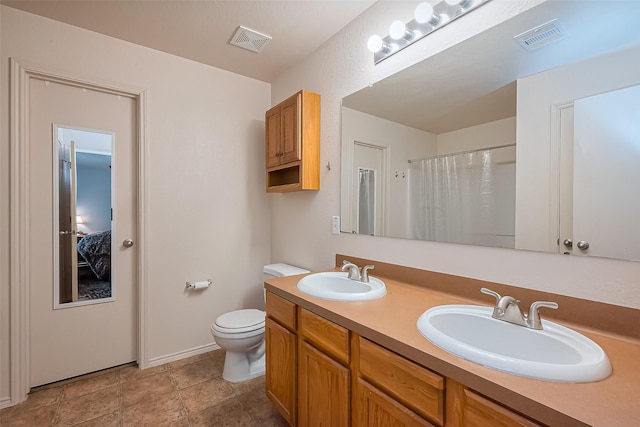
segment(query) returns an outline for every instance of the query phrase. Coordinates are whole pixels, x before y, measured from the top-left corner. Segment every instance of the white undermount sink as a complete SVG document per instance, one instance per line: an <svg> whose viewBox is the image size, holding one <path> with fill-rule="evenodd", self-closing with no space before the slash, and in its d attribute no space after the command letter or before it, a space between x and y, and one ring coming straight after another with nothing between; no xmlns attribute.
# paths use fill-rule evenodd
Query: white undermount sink
<svg viewBox="0 0 640 427"><path fill-rule="evenodd" d="M493 309L489 307L466 305L444 305L431 308L421 315L417 323L418 329L423 336L439 347L456 355L491 368L527 377L560 382L589 382L601 380L608 377L611 372L611 365L604 351L592 340L570 329L549 321L542 320L543 330L536 330L492 318Z"/></svg>
<svg viewBox="0 0 640 427"><path fill-rule="evenodd" d="M304 293L324 299L342 301L359 301L376 299L383 297L386 293L386 285L380 280L373 277L369 277L369 282L365 283L360 281L349 279L347 272L322 272L308 275L302 278L297 284L297 288Z"/></svg>

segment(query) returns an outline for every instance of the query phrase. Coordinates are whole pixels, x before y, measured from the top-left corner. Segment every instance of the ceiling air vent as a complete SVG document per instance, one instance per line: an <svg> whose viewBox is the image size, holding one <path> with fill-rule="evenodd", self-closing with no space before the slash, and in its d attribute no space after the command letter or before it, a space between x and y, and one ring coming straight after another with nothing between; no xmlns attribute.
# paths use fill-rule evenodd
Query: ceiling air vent
<svg viewBox="0 0 640 427"><path fill-rule="evenodd" d="M555 19L546 23L524 32L514 37L515 40L524 48L529 51L533 50L565 37L566 36L566 32L560 25L557 19Z"/></svg>
<svg viewBox="0 0 640 427"><path fill-rule="evenodd" d="M258 52L268 44L271 40L270 36L255 31L242 26L239 26L229 42L232 45L246 49L254 52Z"/></svg>

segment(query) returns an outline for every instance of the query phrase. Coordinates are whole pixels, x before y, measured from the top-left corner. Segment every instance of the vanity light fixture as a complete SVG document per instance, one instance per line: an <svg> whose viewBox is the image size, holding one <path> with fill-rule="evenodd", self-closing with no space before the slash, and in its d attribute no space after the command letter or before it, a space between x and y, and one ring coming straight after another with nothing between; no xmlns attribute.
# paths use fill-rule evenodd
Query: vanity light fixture
<svg viewBox="0 0 640 427"><path fill-rule="evenodd" d="M393 21L389 29L389 35L383 38L377 35L370 36L367 44L368 48L374 55L374 63L376 64L451 22L463 15L490 1L491 0L444 0L434 6L428 2L422 2L417 5L414 14L414 19L406 24L400 20Z"/></svg>

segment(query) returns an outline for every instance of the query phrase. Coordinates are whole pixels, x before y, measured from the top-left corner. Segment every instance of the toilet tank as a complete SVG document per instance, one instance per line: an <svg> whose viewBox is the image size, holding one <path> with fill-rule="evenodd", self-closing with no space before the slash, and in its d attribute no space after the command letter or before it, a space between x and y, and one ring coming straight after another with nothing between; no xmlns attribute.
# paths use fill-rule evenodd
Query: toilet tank
<svg viewBox="0 0 640 427"><path fill-rule="evenodd" d="M301 274L309 273L310 271L301 268L286 264L282 263L277 263L273 264L267 265L263 267L263 280L265 280L276 277L282 277L294 275Z"/></svg>

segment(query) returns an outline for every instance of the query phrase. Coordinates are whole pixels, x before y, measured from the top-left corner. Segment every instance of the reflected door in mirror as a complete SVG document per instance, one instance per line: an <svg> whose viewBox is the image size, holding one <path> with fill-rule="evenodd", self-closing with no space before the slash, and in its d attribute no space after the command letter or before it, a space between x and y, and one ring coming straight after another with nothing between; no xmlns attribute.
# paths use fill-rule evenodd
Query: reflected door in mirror
<svg viewBox="0 0 640 427"><path fill-rule="evenodd" d="M640 260L640 228L637 223L640 216L640 198L637 193L640 179L640 85L575 100L574 107L573 157L568 160L573 163L572 186L572 200L568 199L565 204L571 204L572 216L560 220L571 226L570 230L564 228L560 240L570 238L573 242L570 252L576 254L635 260Z"/></svg>
<svg viewBox="0 0 640 427"><path fill-rule="evenodd" d="M384 195L384 185L380 177L384 169L385 148L355 141L353 147L353 173L352 202L351 206L355 207L354 217L351 222L356 227L353 231L359 234L378 235L383 235L385 211Z"/></svg>

